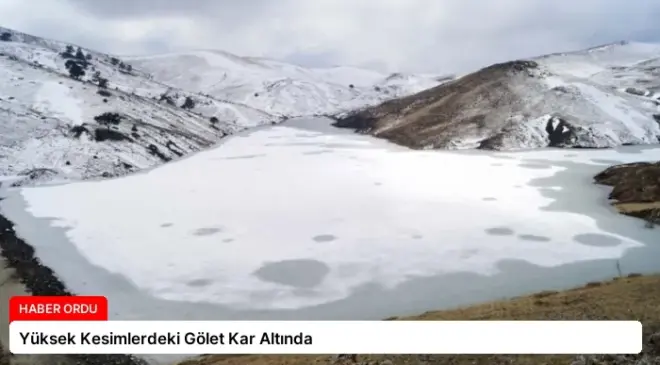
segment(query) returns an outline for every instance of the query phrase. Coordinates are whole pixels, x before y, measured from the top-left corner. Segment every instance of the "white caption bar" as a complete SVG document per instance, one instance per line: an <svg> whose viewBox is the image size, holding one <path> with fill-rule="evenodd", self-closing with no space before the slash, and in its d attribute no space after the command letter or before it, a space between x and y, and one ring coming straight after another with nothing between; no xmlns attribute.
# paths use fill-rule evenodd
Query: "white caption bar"
<svg viewBox="0 0 660 365"><path fill-rule="evenodd" d="M236 354L338 354L342 353L371 354L629 354L639 353L642 348L642 324L634 321L371 321L64 321L18 321L10 323L10 351L15 354Z"/></svg>

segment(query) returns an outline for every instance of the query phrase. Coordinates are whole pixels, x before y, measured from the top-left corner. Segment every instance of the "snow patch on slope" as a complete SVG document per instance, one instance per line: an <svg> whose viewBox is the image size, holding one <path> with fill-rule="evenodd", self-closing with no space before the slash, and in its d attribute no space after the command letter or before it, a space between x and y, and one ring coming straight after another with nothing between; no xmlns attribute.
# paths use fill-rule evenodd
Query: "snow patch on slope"
<svg viewBox="0 0 660 365"><path fill-rule="evenodd" d="M41 113L53 116L59 119L63 119L72 125L82 125L84 121L81 108L79 104L80 101L70 95L70 89L62 83L55 81L45 81L37 93L34 108Z"/></svg>

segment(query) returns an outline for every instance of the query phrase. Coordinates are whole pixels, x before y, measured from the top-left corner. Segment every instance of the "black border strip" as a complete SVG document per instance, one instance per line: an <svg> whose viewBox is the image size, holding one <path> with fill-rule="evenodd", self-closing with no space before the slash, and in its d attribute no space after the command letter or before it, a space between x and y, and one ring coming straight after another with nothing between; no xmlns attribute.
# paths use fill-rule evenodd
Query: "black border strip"
<svg viewBox="0 0 660 365"><path fill-rule="evenodd" d="M26 291L32 295L57 296L74 296L58 278L50 268L42 264L35 256L35 249L17 236L12 222L0 214L0 254L5 258L7 267L15 270L14 276L26 287ZM147 365L147 362L132 355L115 354L73 355L63 355L75 365Z"/></svg>

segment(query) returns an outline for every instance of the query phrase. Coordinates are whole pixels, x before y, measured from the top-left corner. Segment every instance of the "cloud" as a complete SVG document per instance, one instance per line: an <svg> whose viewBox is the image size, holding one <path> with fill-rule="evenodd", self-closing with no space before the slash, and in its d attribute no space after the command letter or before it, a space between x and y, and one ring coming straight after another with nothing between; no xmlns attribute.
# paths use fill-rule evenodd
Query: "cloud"
<svg viewBox="0 0 660 365"><path fill-rule="evenodd" d="M0 4L0 24L27 32L69 41L108 52L123 53L143 53L198 48L216 48L243 55L274 57L310 64L376 65L387 70L430 72L462 72L503 60L586 47L619 40L660 41L660 23L654 21L660 14L660 3L646 0L370 0L238 0L40 0L36 6L34 2L19 0L3 0Z"/></svg>

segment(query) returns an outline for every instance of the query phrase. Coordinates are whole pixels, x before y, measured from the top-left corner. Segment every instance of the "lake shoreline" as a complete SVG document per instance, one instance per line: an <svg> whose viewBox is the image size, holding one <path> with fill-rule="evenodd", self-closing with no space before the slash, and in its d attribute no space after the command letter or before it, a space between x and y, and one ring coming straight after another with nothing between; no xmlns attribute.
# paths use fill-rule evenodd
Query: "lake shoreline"
<svg viewBox="0 0 660 365"><path fill-rule="evenodd" d="M35 256L35 249L18 236L14 229L14 224L0 213L0 263L2 267L0 274L0 301L6 304L11 296L20 295L63 296L73 295L51 269L43 265ZM145 362L135 357L127 355L40 355L38 356L28 356L30 363L50 363L56 358L60 364L95 365L145 365ZM0 313L0 348L8 349L8 313ZM9 361L13 362L24 360L26 356L17 356ZM8 306L2 306L3 310L8 312Z"/></svg>
<svg viewBox="0 0 660 365"><path fill-rule="evenodd" d="M388 320L421 320L425 321L450 320L640 320L644 327L644 344L642 353L633 355L446 355L357 355L357 362L342 360L335 356L323 355L206 355L183 361L177 365L306 365L313 364L362 365L406 365L413 364L436 365L564 365L568 364L581 365L607 364L614 365L657 364L660 358L660 307L656 305L660 300L660 275L641 276L636 274L625 276L599 282L591 282L579 287L561 291L543 291L530 295L473 305L451 310L433 311L414 316L388 318Z"/></svg>
<svg viewBox="0 0 660 365"><path fill-rule="evenodd" d="M433 276L416 276L392 289L369 283L342 300L317 306L301 307L291 310L248 310L241 307L227 309L221 305L192 302L183 294L166 301L131 283L129 278L91 262L66 235L70 227L53 224L62 205L51 205L55 210L49 214L34 217L28 207L33 203L18 191L12 193L1 206L4 216L0 215L0 245L6 268L3 274L8 278L13 272L19 280L5 282L19 289L14 294L3 288L3 299L15 294L54 295L72 295L71 291L82 294L107 294L112 305L111 319L185 319L189 320L284 319L292 320L335 319L368 319L377 320L393 315L412 315L430 310L456 311L509 298L514 298L544 290L567 291L585 283L605 280L634 273L655 273L660 271L656 258L660 253L656 232L645 230L632 218L619 216L604 202L605 192L594 185L589 177L614 160L592 160L596 165L568 159L572 156L561 151L558 159L520 159L520 166L530 171L556 169L555 173L528 180L526 187L531 196L538 193L549 202L539 205L539 210L585 217L595 222L594 229L576 232L572 240L604 250L624 243L622 239L646 243L621 252L621 256L608 255L603 258L580 259L577 255L559 265L542 265L520 258L497 259L495 271L490 275L469 271L449 271ZM132 365L141 364L143 360L124 355L106 356L69 356L77 364L99 365L104 364ZM531 235L529 231L514 232L506 226L490 228L490 236L531 237L528 243L530 250L543 242L544 237ZM313 148L302 154L301 161L333 148L340 150L346 146L325 141L320 152ZM509 157L505 154L498 154L490 166L499 168ZM237 157L252 161L259 155L244 154ZM273 135L263 145L278 145L271 140L282 136ZM463 152L478 159L481 153ZM545 254L552 255L556 249L553 245ZM144 265L144 259L135 262L138 268ZM512 198L527 197L516 192ZM591 202L599 205L595 214ZM303 133L301 139L314 137ZM163 227L160 221L152 227ZM236 155L223 158L233 160ZM597 239L606 240L604 246ZM560 224L569 222L564 217ZM6 332L6 323L0 323ZM35 249L39 254L39 260L35 256ZM591 203L581 204L582 199ZM71 199L80 199L78 194ZM570 237L563 242L572 242Z"/></svg>

